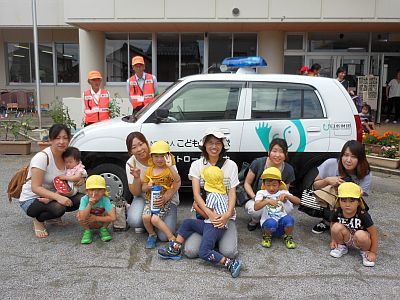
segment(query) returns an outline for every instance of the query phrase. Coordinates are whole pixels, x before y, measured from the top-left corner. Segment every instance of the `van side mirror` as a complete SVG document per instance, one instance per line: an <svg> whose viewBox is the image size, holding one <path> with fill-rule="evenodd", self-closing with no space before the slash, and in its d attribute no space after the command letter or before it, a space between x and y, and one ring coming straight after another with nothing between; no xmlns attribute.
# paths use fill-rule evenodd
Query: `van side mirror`
<svg viewBox="0 0 400 300"><path fill-rule="evenodd" d="M161 123L162 120L168 118L169 114L169 110L164 108L158 108L155 112L156 119L155 122L157 124Z"/></svg>

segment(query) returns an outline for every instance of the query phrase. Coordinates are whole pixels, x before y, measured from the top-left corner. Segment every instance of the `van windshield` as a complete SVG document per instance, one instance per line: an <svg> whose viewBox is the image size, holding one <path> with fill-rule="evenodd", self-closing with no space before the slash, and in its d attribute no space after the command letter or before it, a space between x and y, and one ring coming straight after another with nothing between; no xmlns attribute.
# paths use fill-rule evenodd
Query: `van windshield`
<svg viewBox="0 0 400 300"><path fill-rule="evenodd" d="M139 111L134 116L129 118L130 120L128 121L133 122L134 122L140 118L143 114L147 112L147 110L151 109L151 108L155 103L159 101L160 97L161 99L163 95L175 86L182 82L179 80L174 83L170 85L164 90L157 95L152 103L151 103Z"/></svg>

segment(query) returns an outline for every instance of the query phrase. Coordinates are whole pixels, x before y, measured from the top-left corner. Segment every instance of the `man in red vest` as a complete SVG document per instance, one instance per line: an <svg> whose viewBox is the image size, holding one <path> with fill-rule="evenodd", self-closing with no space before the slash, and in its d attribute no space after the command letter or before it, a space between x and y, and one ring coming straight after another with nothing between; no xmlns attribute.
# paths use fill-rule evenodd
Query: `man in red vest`
<svg viewBox="0 0 400 300"><path fill-rule="evenodd" d="M109 92L105 89L99 89L102 81L102 74L98 71L90 71L88 75L88 82L90 85L92 87L84 92L84 98L85 110L84 109L85 120L84 121L86 126L100 121L109 119L109 109L111 104L110 101L110 96Z"/></svg>
<svg viewBox="0 0 400 300"><path fill-rule="evenodd" d="M128 92L131 103L133 107L133 111L134 113L146 106L153 101L155 96L158 95L158 89L157 80L155 76L151 74L144 72L145 66L144 60L142 56L134 56L132 59L132 66L135 74L128 79Z"/></svg>

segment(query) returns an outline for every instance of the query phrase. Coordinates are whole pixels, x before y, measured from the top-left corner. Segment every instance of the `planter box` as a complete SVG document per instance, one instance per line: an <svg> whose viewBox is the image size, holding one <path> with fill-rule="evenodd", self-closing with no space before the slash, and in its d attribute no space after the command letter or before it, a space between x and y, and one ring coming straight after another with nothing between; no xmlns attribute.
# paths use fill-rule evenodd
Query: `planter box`
<svg viewBox="0 0 400 300"><path fill-rule="evenodd" d="M382 152L381 147L382 149L382 145L374 144L364 144L365 148L365 150L367 150L371 152L372 153L377 154L381 154Z"/></svg>
<svg viewBox="0 0 400 300"><path fill-rule="evenodd" d="M392 169L398 169L400 165L400 158L393 159L387 158L371 155L367 155L367 159L370 164L374 166L382 167Z"/></svg>
<svg viewBox="0 0 400 300"><path fill-rule="evenodd" d="M0 141L0 154L17 154L26 155L31 153L31 141Z"/></svg>
<svg viewBox="0 0 400 300"><path fill-rule="evenodd" d="M47 141L39 141L41 142L37 142L38 146L40 151L44 151L43 150L51 145L51 143Z"/></svg>

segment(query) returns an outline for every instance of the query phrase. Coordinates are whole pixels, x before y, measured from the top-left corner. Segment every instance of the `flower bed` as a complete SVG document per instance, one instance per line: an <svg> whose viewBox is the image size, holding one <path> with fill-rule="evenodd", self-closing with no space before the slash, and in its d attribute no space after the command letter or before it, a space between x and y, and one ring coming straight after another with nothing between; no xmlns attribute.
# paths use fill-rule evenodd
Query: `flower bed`
<svg viewBox="0 0 400 300"><path fill-rule="evenodd" d="M399 168L400 162L399 152L400 142L400 133L387 131L383 135L379 135L377 131L371 131L369 134L365 133L363 135L363 142L369 163L372 165L385 167L394 169Z"/></svg>

